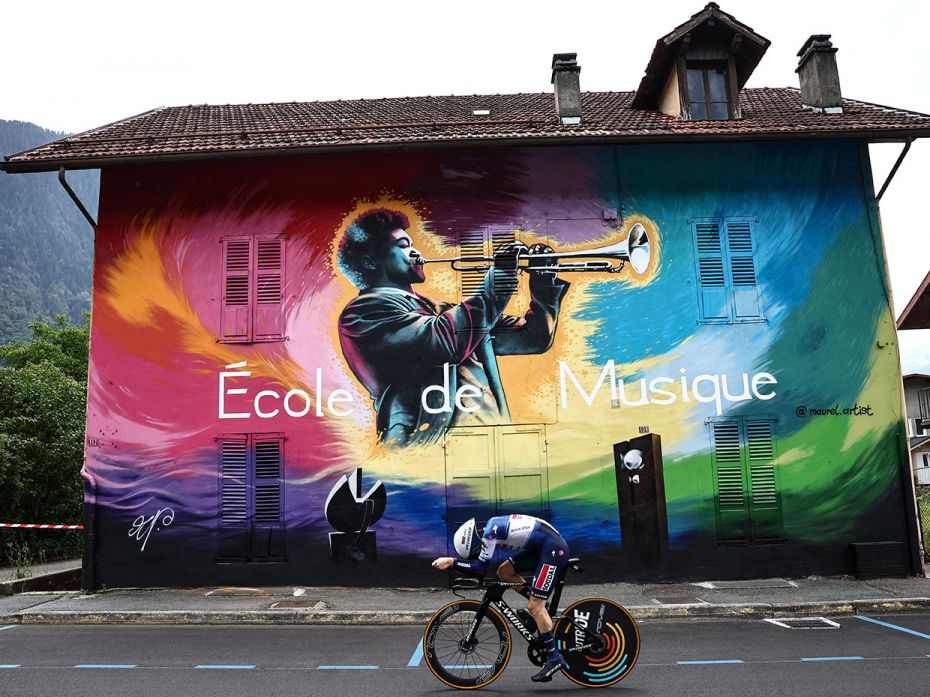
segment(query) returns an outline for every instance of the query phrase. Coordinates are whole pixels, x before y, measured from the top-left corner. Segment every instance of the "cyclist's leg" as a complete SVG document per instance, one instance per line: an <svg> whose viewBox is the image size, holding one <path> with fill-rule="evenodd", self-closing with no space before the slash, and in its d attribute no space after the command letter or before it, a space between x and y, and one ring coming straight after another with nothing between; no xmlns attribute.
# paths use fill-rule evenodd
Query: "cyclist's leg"
<svg viewBox="0 0 930 697"><path fill-rule="evenodd" d="M549 655L542 669L531 678L535 682L548 682L553 675L567 665L560 653L552 631L553 623L546 606L546 602L556 586L562 570L568 564L568 549L562 539L548 541L542 548L534 580L530 590L529 611L536 620L540 635Z"/></svg>

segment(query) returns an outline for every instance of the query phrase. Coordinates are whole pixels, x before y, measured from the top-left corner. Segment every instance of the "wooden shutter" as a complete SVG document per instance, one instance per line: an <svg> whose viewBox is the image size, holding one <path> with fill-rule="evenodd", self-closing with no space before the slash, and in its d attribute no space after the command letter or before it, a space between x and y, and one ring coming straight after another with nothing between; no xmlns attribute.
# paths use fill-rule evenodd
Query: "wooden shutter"
<svg viewBox="0 0 930 697"><path fill-rule="evenodd" d="M697 256L697 270L701 319L707 321L724 321L729 319L729 285L724 262L724 248L721 227L718 221L693 222L693 232Z"/></svg>
<svg viewBox="0 0 930 697"><path fill-rule="evenodd" d="M225 439L220 441L221 471L221 517L223 525L245 523L249 517L248 494L248 441L244 435L241 439Z"/></svg>
<svg viewBox="0 0 930 697"><path fill-rule="evenodd" d="M255 445L255 522L279 522L281 518L281 440L257 440Z"/></svg>
<svg viewBox="0 0 930 697"><path fill-rule="evenodd" d="M224 272L222 306L222 338L227 341L249 341L251 337L251 287L250 276L252 253L252 240L247 238L224 239Z"/></svg>
<svg viewBox="0 0 930 697"><path fill-rule="evenodd" d="M756 319L761 318L761 307L756 275L754 254L755 250L751 221L726 221L726 234L729 257L729 268L732 284L733 307L734 319L739 320Z"/></svg>
<svg viewBox="0 0 930 697"><path fill-rule="evenodd" d="M745 488L739 418L713 421L712 425L713 459L716 499L717 537L719 541L749 541L749 527L748 502L744 492Z"/></svg>
<svg viewBox="0 0 930 697"><path fill-rule="evenodd" d="M773 437L773 422L768 419L747 419L745 421L751 503L751 511L753 539L758 541L781 538L782 532L782 521L780 500L776 478L774 438Z"/></svg>
<svg viewBox="0 0 930 697"><path fill-rule="evenodd" d="M279 238L275 239L259 239L255 239L255 270L254 341L274 340L282 338L284 333L283 299L284 273L284 240Z"/></svg>

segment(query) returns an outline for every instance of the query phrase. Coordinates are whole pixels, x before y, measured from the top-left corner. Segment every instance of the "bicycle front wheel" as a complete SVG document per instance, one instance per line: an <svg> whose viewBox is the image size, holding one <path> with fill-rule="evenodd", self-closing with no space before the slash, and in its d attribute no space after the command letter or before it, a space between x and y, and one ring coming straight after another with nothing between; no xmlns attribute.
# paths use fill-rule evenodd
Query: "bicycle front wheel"
<svg viewBox="0 0 930 697"><path fill-rule="evenodd" d="M512 643L509 629L501 616L489 606L470 644L467 639L476 618L480 603L474 600L461 600L449 604L439 610L430 620L425 630L423 640L424 657L431 672L446 685L459 689L474 689L486 686L499 677L509 661Z"/></svg>
<svg viewBox="0 0 930 697"><path fill-rule="evenodd" d="M610 600L596 598L582 600L566 608L554 627L554 634L560 649L568 664L564 674L574 683L587 687L605 687L616 683L628 675L638 659L640 639L636 622L625 608Z"/></svg>

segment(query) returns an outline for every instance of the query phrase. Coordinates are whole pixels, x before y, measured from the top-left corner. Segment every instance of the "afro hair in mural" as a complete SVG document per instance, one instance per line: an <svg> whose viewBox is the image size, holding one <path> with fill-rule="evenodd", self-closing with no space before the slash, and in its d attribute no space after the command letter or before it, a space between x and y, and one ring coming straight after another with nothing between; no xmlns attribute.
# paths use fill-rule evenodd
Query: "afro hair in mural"
<svg viewBox="0 0 930 697"><path fill-rule="evenodd" d="M348 225L342 238L339 243L338 256L339 267L352 284L361 289L367 287L373 274L377 275L377 271L366 267L364 261L365 256L378 257L389 241L389 235L400 228L406 230L409 226L409 219L402 212L381 208L369 211L361 215Z"/></svg>

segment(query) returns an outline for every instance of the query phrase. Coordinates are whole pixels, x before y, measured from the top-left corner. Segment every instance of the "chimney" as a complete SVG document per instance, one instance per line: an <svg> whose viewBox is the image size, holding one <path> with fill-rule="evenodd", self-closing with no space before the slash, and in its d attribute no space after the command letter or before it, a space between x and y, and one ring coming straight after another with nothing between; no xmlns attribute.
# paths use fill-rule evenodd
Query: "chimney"
<svg viewBox="0 0 930 697"><path fill-rule="evenodd" d="M552 76L551 81L554 86L556 112L562 125L581 124L581 98L579 77L580 67L576 61L577 53L561 53L553 55L552 64Z"/></svg>
<svg viewBox="0 0 930 697"><path fill-rule="evenodd" d="M843 113L841 91L835 54L837 50L829 40L831 35L811 35L797 54L799 58L799 64L796 71L799 75L802 104L827 113Z"/></svg>

